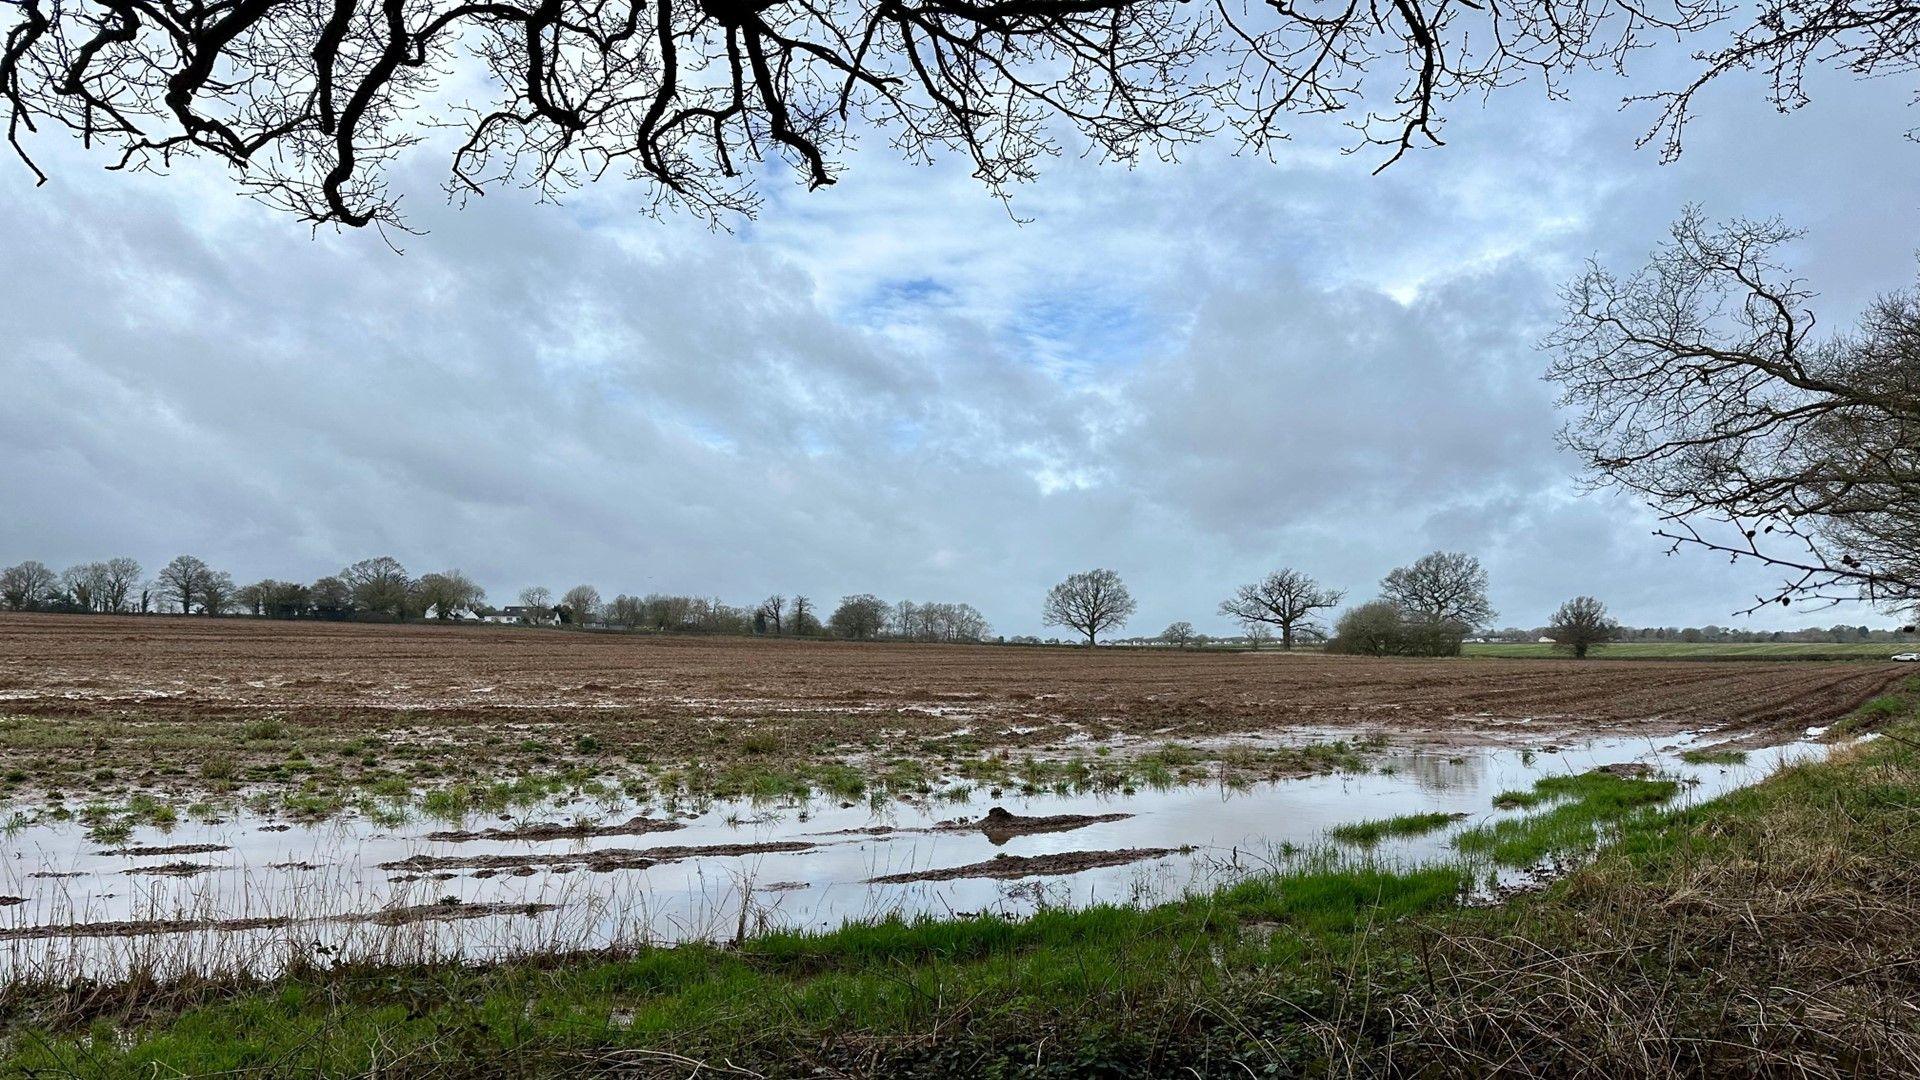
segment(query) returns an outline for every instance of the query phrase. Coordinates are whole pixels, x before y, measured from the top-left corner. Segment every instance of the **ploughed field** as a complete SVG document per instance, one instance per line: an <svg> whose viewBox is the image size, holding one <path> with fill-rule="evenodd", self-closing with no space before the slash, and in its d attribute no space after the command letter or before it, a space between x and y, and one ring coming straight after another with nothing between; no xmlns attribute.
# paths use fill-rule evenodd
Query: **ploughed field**
<svg viewBox="0 0 1920 1080"><path fill-rule="evenodd" d="M0 615L0 773L14 789L78 780L248 783L292 777L430 781L437 775L509 775L620 764L712 770L737 763L824 762L880 774L928 758L947 761L1053 753L1123 759L1170 744L1215 759L1231 744L1245 768L1286 767L1261 751L1326 735L1464 744L1709 731L1755 744L1788 738L1854 710L1903 674L1898 664L1397 660L1300 654L885 644L685 637L429 624L377 625L219 619Z"/></svg>
<svg viewBox="0 0 1920 1080"><path fill-rule="evenodd" d="M1810 729L1902 705L1900 664L1381 660L1301 654L877 644L652 636L489 627L264 622L244 619L0 616L0 822L12 857L0 865L0 984L299 968L314 956L393 962L736 938L756 928L824 929L886 914L1015 913L1114 901L1144 905L1194 894L1334 848L1406 860L1466 860L1466 880L1503 888L1592 847L1599 810L1706 797L1753 782L1780 762L1819 752Z"/></svg>
<svg viewBox="0 0 1920 1080"><path fill-rule="evenodd" d="M0 615L0 701L9 712L149 716L265 711L318 720L400 712L454 720L564 712L580 723L583 710L637 711L647 717L716 721L855 716L916 725L949 714L1021 723L1069 724L1090 732L1263 730L1301 724L1363 724L1395 729L1457 731L1478 721L1545 720L1607 725L1750 727L1840 716L1890 683L1903 670L1894 665L1784 663L1618 664L1372 659L1302 653L906 645L604 633L415 623L398 625L217 619Z"/></svg>
<svg viewBox="0 0 1920 1080"><path fill-rule="evenodd" d="M927 796L958 781L994 790L1125 790L1203 779L1245 783L1345 769L1383 744L1539 748L1595 736L1659 738L1689 732L1753 747L1788 740L1852 711L1901 676L1899 664L1398 660L1303 654L888 644L688 637L429 624L389 625L194 618L0 615L0 806L156 797L183 806L250 798L254 811L324 819L371 795L456 809L501 809L560 792L612 788L649 797ZM140 821L145 801L113 820Z"/></svg>

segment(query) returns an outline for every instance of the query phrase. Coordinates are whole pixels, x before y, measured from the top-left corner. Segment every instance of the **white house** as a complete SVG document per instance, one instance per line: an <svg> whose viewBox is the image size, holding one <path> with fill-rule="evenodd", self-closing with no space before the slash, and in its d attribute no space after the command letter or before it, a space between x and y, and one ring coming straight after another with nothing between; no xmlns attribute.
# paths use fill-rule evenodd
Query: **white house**
<svg viewBox="0 0 1920 1080"><path fill-rule="evenodd" d="M519 624L551 626L557 623L557 617L551 609L543 608L532 608L520 605L510 605L482 617L482 621L490 623Z"/></svg>

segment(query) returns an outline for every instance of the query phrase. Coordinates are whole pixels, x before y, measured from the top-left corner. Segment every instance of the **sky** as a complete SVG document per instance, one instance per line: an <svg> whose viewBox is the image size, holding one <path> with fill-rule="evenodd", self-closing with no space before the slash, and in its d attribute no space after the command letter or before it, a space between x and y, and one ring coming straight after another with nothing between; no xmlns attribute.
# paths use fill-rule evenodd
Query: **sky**
<svg viewBox="0 0 1920 1080"><path fill-rule="evenodd" d="M1133 170L1064 155L1003 206L952 160L910 166L877 142L852 153L840 184L811 193L773 172L761 215L720 228L642 215L644 191L612 181L549 205L510 190L452 209L438 190L445 160L415 157L396 178L415 236L320 232L238 196L223 173L188 165L168 178L114 174L55 139L34 144L53 181L36 190L24 168L0 164L0 248L10 253L0 341L0 565L32 557L55 567L127 553L153 569L187 551L236 577L310 580L368 555L393 555L414 572L461 567L504 604L526 586L713 595L744 605L772 593L972 602L1002 634L1040 633L1044 590L1072 571L1118 570L1140 604L1126 633L1150 634L1180 618L1209 633L1234 630L1214 609L1233 587L1289 565L1365 601L1388 570L1435 549L1471 551L1487 565L1498 625L1539 626L1565 598L1592 593L1630 625L1892 623L1862 609L1732 616L1774 579L1696 552L1668 556L1648 512L1622 496L1581 493L1538 344L1558 315L1557 289L1589 259L1635 269L1689 202L1713 217L1778 215L1809 230L1790 258L1817 290L1823 324L1843 327L1868 299L1914 281L1920 183L1904 87L1819 78L1810 107L1781 115L1739 79L1709 89L1678 163L1634 146L1653 113L1618 102L1663 82L1657 56L1632 79L1581 77L1562 102L1529 85L1451 107L1446 147L1414 153L1376 177L1370 157L1338 154L1339 128L1309 119L1269 163L1216 144Z"/></svg>

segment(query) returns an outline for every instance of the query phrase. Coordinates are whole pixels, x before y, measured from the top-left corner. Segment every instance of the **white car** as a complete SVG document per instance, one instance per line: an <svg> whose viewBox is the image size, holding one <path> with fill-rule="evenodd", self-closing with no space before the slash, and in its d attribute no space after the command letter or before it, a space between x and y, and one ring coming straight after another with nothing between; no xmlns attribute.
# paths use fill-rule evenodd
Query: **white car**
<svg viewBox="0 0 1920 1080"><path fill-rule="evenodd" d="M1904 652L1891 656L1892 661L1915 662L1920 662L1920 652Z"/></svg>

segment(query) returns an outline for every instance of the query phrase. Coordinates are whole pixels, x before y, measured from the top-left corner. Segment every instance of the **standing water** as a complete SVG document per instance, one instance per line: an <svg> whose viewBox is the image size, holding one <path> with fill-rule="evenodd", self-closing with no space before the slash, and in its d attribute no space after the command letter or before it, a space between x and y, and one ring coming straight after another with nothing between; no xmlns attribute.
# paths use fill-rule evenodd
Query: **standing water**
<svg viewBox="0 0 1920 1080"><path fill-rule="evenodd" d="M1751 752L1734 764L1694 764L1681 759L1694 742L1599 739L1547 752L1490 747L1385 754L1369 770L1232 787L1193 785L1130 794L999 796L979 792L959 801L846 804L823 797L773 807L728 801L679 817L633 803L599 803L590 819L552 820L558 806L516 823L493 820L386 827L354 817L301 827L250 816L143 832L115 846L93 842L73 822L29 825L7 837L0 886L0 980L249 971L266 975L296 961L473 959L652 942L723 940L769 928L817 930L888 915L1026 914L1044 906L1157 902L1280 866L1290 852L1323 844L1334 826L1414 814L1454 814L1451 824L1420 835L1384 838L1370 853L1398 864L1445 859L1460 831L1525 811L1496 809L1494 797L1550 777L1639 762L1682 784L1677 800L1704 800L1757 781L1785 762L1821 757L1826 746L1804 741Z"/></svg>

